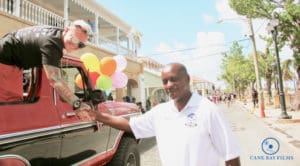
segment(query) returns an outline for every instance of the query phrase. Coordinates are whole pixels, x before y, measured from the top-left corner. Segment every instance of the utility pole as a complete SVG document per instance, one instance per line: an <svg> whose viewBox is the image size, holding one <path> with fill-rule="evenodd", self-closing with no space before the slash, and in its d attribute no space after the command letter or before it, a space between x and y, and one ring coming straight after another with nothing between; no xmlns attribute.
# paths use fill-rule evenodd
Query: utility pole
<svg viewBox="0 0 300 166"><path fill-rule="evenodd" d="M247 18L250 31L250 37L252 45L254 58L254 65L256 77L256 81L258 89L259 97L260 109L261 117L264 118L265 118L265 114L264 110L265 110L264 102L264 98L262 86L260 77L259 73L258 64L258 58L256 49L255 38L253 29L252 20L249 16L248 18Z"/></svg>

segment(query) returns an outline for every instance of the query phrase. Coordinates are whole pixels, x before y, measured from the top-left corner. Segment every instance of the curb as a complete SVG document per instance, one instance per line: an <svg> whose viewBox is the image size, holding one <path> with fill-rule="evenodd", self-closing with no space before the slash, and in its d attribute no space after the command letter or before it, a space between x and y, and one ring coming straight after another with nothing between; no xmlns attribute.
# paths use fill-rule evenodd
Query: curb
<svg viewBox="0 0 300 166"><path fill-rule="evenodd" d="M277 122L282 124L291 123L300 123L300 119L279 119L274 122Z"/></svg>

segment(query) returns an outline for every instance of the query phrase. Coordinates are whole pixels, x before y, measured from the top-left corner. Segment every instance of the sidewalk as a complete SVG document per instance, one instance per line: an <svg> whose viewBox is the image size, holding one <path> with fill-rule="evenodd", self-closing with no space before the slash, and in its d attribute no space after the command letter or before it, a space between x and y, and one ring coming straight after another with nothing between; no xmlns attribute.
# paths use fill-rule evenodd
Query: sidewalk
<svg viewBox="0 0 300 166"><path fill-rule="evenodd" d="M255 116L262 119L271 130L277 136L282 140L286 142L298 151L300 151L300 111L287 111L288 116L289 115L293 117L290 119L280 119L279 117L281 113L281 108L276 108L276 109L271 106L272 107L266 107L264 111L265 113L265 118L262 118L260 109L258 108L253 109L253 105L252 102L248 102L245 104L241 102L246 110L248 111Z"/></svg>

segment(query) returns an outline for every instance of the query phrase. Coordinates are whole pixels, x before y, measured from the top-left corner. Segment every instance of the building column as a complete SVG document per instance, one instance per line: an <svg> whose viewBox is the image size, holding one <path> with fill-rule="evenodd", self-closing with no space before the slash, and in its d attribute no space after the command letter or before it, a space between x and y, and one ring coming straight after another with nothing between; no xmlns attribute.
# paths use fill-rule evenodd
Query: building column
<svg viewBox="0 0 300 166"><path fill-rule="evenodd" d="M116 37L117 51L118 54L120 54L120 46L119 35L119 31L120 31L119 27L116 27L116 34L117 32Z"/></svg>
<svg viewBox="0 0 300 166"><path fill-rule="evenodd" d="M116 89L116 99L114 100L119 101L123 101L123 99L122 99L124 95L124 88L120 89Z"/></svg>
<svg viewBox="0 0 300 166"><path fill-rule="evenodd" d="M69 16L69 0L64 0L64 27L67 27L69 23L69 18L68 20Z"/></svg>
<svg viewBox="0 0 300 166"><path fill-rule="evenodd" d="M16 0L15 9L15 13L14 11L15 16L20 17L20 9L21 11L20 7L21 3L20 0Z"/></svg>
<svg viewBox="0 0 300 166"><path fill-rule="evenodd" d="M99 45L99 31L98 26L99 28L98 24L99 26L99 18L98 20L99 16L100 15L96 14L95 19L95 35L94 33L95 37L94 35L95 43L98 47Z"/></svg>
<svg viewBox="0 0 300 166"><path fill-rule="evenodd" d="M140 99L142 103L143 106L145 106L146 102L145 86L144 76L141 74L140 73L138 77L139 79L139 83L140 87L139 85L140 95Z"/></svg>

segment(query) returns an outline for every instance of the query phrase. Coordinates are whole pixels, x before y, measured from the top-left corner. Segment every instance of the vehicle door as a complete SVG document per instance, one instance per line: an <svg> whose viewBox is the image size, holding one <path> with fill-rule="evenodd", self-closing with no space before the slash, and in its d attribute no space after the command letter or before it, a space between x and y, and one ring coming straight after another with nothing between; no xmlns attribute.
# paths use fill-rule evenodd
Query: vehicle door
<svg viewBox="0 0 300 166"><path fill-rule="evenodd" d="M23 83L24 89L24 101L18 102L0 103L0 155L4 161L7 158L4 156L12 156L29 161L33 165L56 165L60 152L61 141L62 137L60 127L60 119L58 118L58 114L54 105L52 95L52 89L43 71L37 67L29 70L24 70L24 79Z"/></svg>
<svg viewBox="0 0 300 166"><path fill-rule="evenodd" d="M56 105L58 109L61 122L61 127L63 131L62 147L61 154L61 165L67 165L74 164L94 155L107 151L107 144L109 133L109 127L103 126L99 123L93 121L87 122L80 120L76 115L71 105L61 99L59 95L55 93L55 97ZM85 100L88 92L86 88L88 84L87 79L82 78L87 78L81 68L77 66L73 66L69 64L69 65L61 68L62 76L68 86L81 100Z"/></svg>

